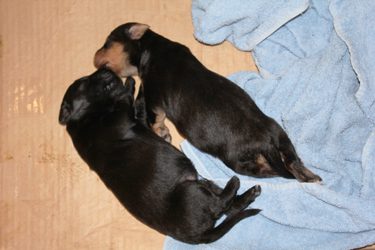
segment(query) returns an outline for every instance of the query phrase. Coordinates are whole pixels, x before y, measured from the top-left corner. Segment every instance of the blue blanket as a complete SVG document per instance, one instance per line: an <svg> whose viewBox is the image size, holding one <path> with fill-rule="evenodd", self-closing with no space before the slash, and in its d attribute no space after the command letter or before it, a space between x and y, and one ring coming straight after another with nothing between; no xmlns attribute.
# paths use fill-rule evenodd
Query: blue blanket
<svg viewBox="0 0 375 250"><path fill-rule="evenodd" d="M308 184L280 178L260 179L237 175L241 178L241 192L256 184L261 184L263 193L251 206L263 210L259 215L243 220L221 239L211 244L194 246L167 238L164 248L169 250L188 249L331 249L350 249L375 243L375 0L288 0L192 0L192 12L196 39L208 44L216 44L228 40L239 49L252 52L260 72L239 72L229 77L250 95L264 112L279 122L289 135L306 166L323 178L323 184ZM182 145L183 151L193 162L201 175L223 186L231 176L236 175L219 160L201 152L185 141Z"/></svg>

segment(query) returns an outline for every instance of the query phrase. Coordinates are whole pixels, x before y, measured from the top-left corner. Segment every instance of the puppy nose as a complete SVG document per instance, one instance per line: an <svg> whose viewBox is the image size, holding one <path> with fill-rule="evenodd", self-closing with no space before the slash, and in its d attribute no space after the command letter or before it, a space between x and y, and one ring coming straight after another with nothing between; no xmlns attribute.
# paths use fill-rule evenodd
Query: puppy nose
<svg viewBox="0 0 375 250"><path fill-rule="evenodd" d="M104 59L103 52L100 50L98 50L95 55L94 58L94 66L97 68L107 67L106 66L108 63L108 59L107 61L105 57Z"/></svg>

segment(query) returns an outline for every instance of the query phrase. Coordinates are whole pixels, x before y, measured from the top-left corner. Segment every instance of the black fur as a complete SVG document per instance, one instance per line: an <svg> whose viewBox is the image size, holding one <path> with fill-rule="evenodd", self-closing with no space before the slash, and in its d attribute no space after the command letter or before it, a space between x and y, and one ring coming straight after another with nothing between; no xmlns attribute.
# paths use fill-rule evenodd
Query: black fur
<svg viewBox="0 0 375 250"><path fill-rule="evenodd" d="M134 79L128 78L124 87L121 80L111 70L101 69L91 75L77 80L68 88L61 105L59 120L61 124L65 125L77 151L82 158L99 177L125 207L140 221L162 233L188 243L207 243L217 240L227 232L237 223L244 218L257 214L259 209L245 209L260 193L260 186L255 186L241 195L236 195L239 185L238 177L233 177L223 190L206 179L199 179L196 171L189 159L171 145L156 135L149 128L144 126L142 119L143 106L140 97L138 101L137 112L140 121L136 120L133 103L134 85ZM215 228L215 223L224 213L228 215L226 219Z"/></svg>
<svg viewBox="0 0 375 250"><path fill-rule="evenodd" d="M303 165L286 133L273 119L265 115L242 89L227 79L205 68L185 46L167 39L149 29L148 26L136 23L128 23L115 28L108 37L104 47L98 50L95 57L95 65L99 67L106 66L116 70L117 74L124 77L128 76L126 68L129 64L137 68L144 90L148 121L152 125L156 123L156 110L165 112L166 117L170 119L182 136L186 138L195 146L201 150L217 157L236 172L241 174L259 177L281 176L287 178L296 178L302 182L318 182L322 179L310 171ZM115 44L121 44L123 48L122 55L127 57L127 63L116 64L116 58L108 53ZM159 130L158 134L169 138L165 131L160 132L161 126L157 126Z"/></svg>

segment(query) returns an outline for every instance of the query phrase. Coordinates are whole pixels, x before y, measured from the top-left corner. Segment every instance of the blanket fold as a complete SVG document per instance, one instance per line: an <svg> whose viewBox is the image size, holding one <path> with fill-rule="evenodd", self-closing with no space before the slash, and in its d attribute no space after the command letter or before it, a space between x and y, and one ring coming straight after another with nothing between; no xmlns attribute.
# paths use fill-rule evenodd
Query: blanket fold
<svg viewBox="0 0 375 250"><path fill-rule="evenodd" d="M280 178L260 179L238 175L217 159L201 152L186 141L182 143L182 150L192 161L201 175L223 186L234 174L241 178L241 188L239 193L256 184L262 185L262 195L250 206L262 209L260 214L242 221L221 239L211 244L194 246L167 238L164 249L351 249L375 243L375 44L375 1L369 0L321 0L301 1L257 0L253 1L241 0L193 0L192 5L193 22L197 39L208 44L216 44L228 40L239 49L252 52L260 72L239 72L229 77L252 97L263 112L275 119L285 129L306 166L323 178L323 184L309 184Z"/></svg>

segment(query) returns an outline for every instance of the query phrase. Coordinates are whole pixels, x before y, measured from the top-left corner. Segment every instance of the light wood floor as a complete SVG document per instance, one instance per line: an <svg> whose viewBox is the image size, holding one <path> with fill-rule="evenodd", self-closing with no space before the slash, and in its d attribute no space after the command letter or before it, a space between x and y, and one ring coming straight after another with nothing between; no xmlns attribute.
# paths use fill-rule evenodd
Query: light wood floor
<svg viewBox="0 0 375 250"><path fill-rule="evenodd" d="M249 54L238 51L227 43L217 46L206 46L197 42L192 35L193 30L192 26L189 0L148 0L144 1L132 0L113 0L109 1L89 0L66 0L44 1L0 0L0 191L0 250L69 249L140 249L162 249L164 237L138 222L123 209L94 173L90 171L76 153L64 128L58 124L58 115L60 103L67 86L76 79L95 71L92 63L94 53L102 44L108 33L117 25L130 21L136 21L149 24L155 31L187 45L200 60L209 68L223 75L227 75L240 70L256 70ZM173 135L175 146L181 141L181 137L174 130Z"/></svg>

